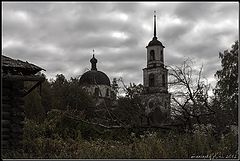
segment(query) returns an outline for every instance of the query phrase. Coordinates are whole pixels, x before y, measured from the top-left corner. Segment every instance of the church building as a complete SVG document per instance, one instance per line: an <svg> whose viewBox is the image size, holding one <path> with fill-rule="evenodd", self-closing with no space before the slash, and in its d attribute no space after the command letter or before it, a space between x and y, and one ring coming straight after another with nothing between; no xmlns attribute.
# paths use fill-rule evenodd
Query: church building
<svg viewBox="0 0 240 161"><path fill-rule="evenodd" d="M111 97L111 88L110 81L108 77L104 72L97 70L97 60L93 53L93 56L90 61L91 65L91 70L88 71L84 73L81 77L79 81L80 85L84 90L95 98L99 100L104 99L110 99Z"/></svg>
<svg viewBox="0 0 240 161"><path fill-rule="evenodd" d="M93 53L93 57L90 60L91 66L91 70L88 71L83 74L80 78L79 83L81 88L93 98L92 102L86 110L85 113L87 118L91 118L92 121L106 125L110 124L108 118L110 117L109 110L111 110L111 108L114 102L114 96L109 77L103 72L97 69L97 62L98 62Z"/></svg>
<svg viewBox="0 0 240 161"><path fill-rule="evenodd" d="M168 92L168 68L167 70L164 64L164 50L165 46L159 41L156 35L156 16L154 13L154 34L152 39L148 44L146 47L147 49L147 54L146 52L147 60L147 67L143 69L143 83L144 89L142 97L142 103L145 108L146 115L148 119L147 120L147 124L154 125L160 125L162 124L169 118L170 114L170 95Z"/></svg>

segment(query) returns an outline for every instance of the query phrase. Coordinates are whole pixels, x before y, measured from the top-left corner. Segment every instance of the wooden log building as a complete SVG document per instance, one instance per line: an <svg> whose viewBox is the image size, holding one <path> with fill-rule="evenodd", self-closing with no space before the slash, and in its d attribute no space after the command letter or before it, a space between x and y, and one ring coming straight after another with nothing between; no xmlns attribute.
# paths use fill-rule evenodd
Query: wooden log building
<svg viewBox="0 0 240 161"><path fill-rule="evenodd" d="M1 150L9 149L9 150L21 147L21 143L23 134L23 129L25 116L24 109L24 97L30 93L34 89L39 86L41 89L41 84L45 79L44 77L36 74L43 69L33 64L19 60L17 60L1 55L1 73L2 79L1 83L2 87L2 94L1 92L2 99L1 110L2 114L1 121ZM25 90L24 87L24 81L34 81L37 83L29 89Z"/></svg>

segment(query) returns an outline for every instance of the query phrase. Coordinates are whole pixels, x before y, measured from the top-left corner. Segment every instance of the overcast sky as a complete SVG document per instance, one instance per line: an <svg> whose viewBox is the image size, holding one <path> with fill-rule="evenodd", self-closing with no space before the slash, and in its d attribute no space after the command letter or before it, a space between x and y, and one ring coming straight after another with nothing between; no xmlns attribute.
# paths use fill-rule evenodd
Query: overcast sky
<svg viewBox="0 0 240 161"><path fill-rule="evenodd" d="M162 42L165 47L165 65L178 65L188 58L193 59L197 65L203 64L204 76L209 79L210 83L214 83L214 74L220 67L220 61L218 53L230 48L234 41L238 40L239 30L239 6L238 2L232 3L192 3L148 2L144 3L130 2L119 3L104 2L98 3L94 2L78 3L52 3L48 2L34 3L5 3L3 5L2 38L4 55L32 63L46 69L47 78L54 78L56 74L64 74L67 79L81 75L90 68L90 61L94 49L95 55L98 60L97 66L98 70L105 72L111 80L115 77L123 77L125 82L143 83L142 73L142 69L146 67L146 46L153 36L153 13L156 9L157 17L157 37Z"/></svg>

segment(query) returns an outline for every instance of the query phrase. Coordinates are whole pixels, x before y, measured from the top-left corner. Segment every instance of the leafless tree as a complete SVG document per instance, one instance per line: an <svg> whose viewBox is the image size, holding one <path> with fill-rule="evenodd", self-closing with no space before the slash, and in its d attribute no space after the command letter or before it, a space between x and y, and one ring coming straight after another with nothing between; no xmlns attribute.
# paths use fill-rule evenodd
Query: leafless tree
<svg viewBox="0 0 240 161"><path fill-rule="evenodd" d="M200 67L199 70L193 68L193 62L187 58L182 65L169 67L169 85L172 95L171 94L172 104L172 113L176 120L179 120L187 129L191 131L194 123L200 124L204 123L203 119L209 116L214 114L214 112L211 108L209 102L209 97L208 92L211 86L203 78L202 74L203 66Z"/></svg>

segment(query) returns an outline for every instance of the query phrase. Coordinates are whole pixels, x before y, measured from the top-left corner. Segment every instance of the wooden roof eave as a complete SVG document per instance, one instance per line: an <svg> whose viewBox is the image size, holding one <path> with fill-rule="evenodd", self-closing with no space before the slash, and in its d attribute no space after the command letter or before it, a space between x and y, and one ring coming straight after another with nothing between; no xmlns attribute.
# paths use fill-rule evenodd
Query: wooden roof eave
<svg viewBox="0 0 240 161"><path fill-rule="evenodd" d="M45 77L44 76L32 75L33 76L29 75L25 76L26 75L3 75L2 78L3 80L14 81L39 81L43 82L45 79Z"/></svg>

